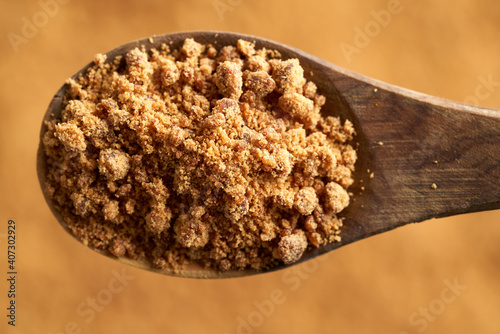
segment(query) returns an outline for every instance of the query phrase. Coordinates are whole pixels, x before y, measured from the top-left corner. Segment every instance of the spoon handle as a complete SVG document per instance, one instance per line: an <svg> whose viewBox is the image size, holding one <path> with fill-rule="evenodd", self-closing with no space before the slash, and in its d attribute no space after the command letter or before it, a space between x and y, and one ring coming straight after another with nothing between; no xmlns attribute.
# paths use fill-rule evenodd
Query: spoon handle
<svg viewBox="0 0 500 334"><path fill-rule="evenodd" d="M500 110L481 108L441 99L383 83L351 73L337 73L331 78L339 93L357 118L358 124L368 141L367 152L359 152L371 156L371 170L373 178L365 178L366 191L371 198L363 202L368 212L363 209L364 220L371 220L370 224L383 225L385 230L411 222L463 213L496 209L500 208ZM371 211L373 215L365 215Z"/></svg>

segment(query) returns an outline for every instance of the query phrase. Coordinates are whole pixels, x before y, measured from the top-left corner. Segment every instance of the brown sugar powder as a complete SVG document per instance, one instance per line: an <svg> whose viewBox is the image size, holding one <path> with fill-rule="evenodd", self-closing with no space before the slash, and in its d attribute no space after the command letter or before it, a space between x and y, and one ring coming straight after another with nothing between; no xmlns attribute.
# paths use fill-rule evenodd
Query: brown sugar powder
<svg viewBox="0 0 500 334"><path fill-rule="evenodd" d="M347 189L353 182L351 175L357 154L350 144L354 134L352 123L332 116L322 117L319 111L326 99L318 93L315 84L305 79L298 59L281 60L278 52L262 49L257 51L252 43L241 40L234 46L224 46L219 50L187 38L181 49L171 51L167 45L147 51L137 48L120 57L107 61L104 55L96 56L93 66L77 78L68 80L62 113L46 123L47 130L43 138L47 164L46 191L71 232L84 243L96 249L108 251L115 256L147 261L157 268L179 268L192 262L221 271L248 268L262 269L299 260L306 250L340 240L341 220L335 216L349 204Z"/></svg>

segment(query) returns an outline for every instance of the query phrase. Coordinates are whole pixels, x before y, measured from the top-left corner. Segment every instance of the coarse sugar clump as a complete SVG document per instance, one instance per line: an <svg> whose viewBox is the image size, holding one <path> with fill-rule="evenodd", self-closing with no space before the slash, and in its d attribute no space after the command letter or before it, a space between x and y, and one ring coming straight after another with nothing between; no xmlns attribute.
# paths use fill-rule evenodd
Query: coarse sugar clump
<svg viewBox="0 0 500 334"><path fill-rule="evenodd" d="M96 249L108 251L115 256L147 261L159 268L179 268L188 263L197 263L217 270L262 269L298 261L306 250L340 240L341 219L335 216L349 204L348 188L352 183L356 152L349 143L354 135L353 123L332 116L322 117L320 110L325 102L314 83L304 79L304 71L297 59L280 59L277 52L256 48L253 43L241 40L234 46L225 46L218 50L213 45L203 45L187 38L179 50L171 50L166 46L148 51L136 48L113 60L97 54L93 66L77 78L68 80L62 113L47 122L43 142L47 165L46 192L71 232L84 243Z"/></svg>

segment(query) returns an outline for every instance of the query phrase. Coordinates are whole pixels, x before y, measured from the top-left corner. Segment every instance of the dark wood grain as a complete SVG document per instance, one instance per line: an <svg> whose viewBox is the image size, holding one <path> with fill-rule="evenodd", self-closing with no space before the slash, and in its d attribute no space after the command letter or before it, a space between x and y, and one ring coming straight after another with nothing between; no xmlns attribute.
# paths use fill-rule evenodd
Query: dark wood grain
<svg viewBox="0 0 500 334"><path fill-rule="evenodd" d="M341 214L345 217L341 243L333 243L305 254L301 262L358 240L411 223L439 217L500 208L500 111L470 106L422 94L368 78L333 65L301 51L272 41L240 34L221 32L185 32L152 37L152 43L148 38L126 44L107 53L109 60L138 46L143 46L149 49L165 43L173 48L179 47L187 37L202 43L212 43L216 48L226 45L235 45L240 38L257 42L255 47L279 50L284 58L298 58L305 71L306 77L316 83L321 94L326 96L327 102L323 109L324 114L337 115L354 123L357 132L358 158L355 175L356 182L350 189L353 194L351 205ZM180 272L158 271L164 274L192 277L232 277L260 273L253 271L218 273L197 268L189 269ZM48 119L49 115L59 113L64 90L62 86L48 108L44 119ZM43 151L40 146L38 156L38 170L43 191L46 170ZM133 265L152 270L146 264L129 262ZM66 228L58 214L53 210L60 223ZM91 63L75 75L85 71ZM45 196L48 204L52 208L49 198ZM46 130L42 124L42 133Z"/></svg>
<svg viewBox="0 0 500 334"><path fill-rule="evenodd" d="M325 81L332 84L348 106L358 125L366 146L362 148L359 156L358 177L364 181L365 191L360 193L356 188L355 201L345 213L347 233L343 234L343 241L340 245L332 244L323 251L413 222L463 213L500 208L500 111L463 105L458 103L428 96L386 84L339 69L332 65L324 64ZM374 173L373 180L362 176L367 167Z"/></svg>

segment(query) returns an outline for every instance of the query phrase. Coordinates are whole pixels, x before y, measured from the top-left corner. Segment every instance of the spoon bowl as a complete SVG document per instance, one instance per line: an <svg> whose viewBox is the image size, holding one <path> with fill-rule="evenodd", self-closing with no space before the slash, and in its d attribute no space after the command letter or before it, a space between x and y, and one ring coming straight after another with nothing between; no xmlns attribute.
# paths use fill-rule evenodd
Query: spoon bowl
<svg viewBox="0 0 500 334"><path fill-rule="evenodd" d="M306 79L313 81L318 87L318 92L326 97L326 103L322 108L323 116L332 115L352 121L357 134L352 145L357 146L358 159L353 177L356 182L348 189L352 193L351 203L339 216L344 218L340 241L306 251L299 261L288 265L283 264L266 270L235 270L222 272L193 265L180 269L157 270L148 263L122 258L118 259L107 252L91 248L104 255L133 266L167 275L198 278L215 278L238 277L278 270L316 257L348 244L407 224L445 216L500 208L500 111L462 104L423 94L381 82L355 73L324 61L297 49L262 38L237 33L206 31L192 31L153 36L128 43L106 53L108 61L137 47L158 48L164 43L173 49L181 47L187 37L203 44L211 44L217 49L226 45L235 45L239 39L255 42L256 47L279 51L283 59L298 58L303 69ZM46 127L42 121L37 161L38 176L46 201L60 224L69 232L64 220L54 207L44 185L47 173L47 167L42 142ZM44 116L44 121L61 113L66 86L63 86L54 96ZM90 63L72 77L76 78L94 64Z"/></svg>

